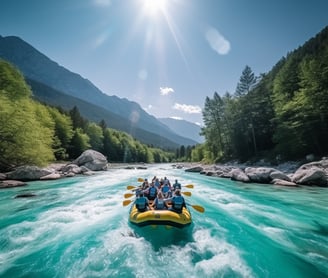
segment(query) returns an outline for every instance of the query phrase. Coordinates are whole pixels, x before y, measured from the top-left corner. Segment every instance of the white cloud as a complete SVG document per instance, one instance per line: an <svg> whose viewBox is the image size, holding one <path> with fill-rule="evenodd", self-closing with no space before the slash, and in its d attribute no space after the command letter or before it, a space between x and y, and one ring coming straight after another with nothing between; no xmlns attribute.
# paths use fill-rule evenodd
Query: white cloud
<svg viewBox="0 0 328 278"><path fill-rule="evenodd" d="M211 48L219 54L222 55L228 54L230 50L230 42L226 39L214 28L210 28L206 31L205 36L211 47Z"/></svg>
<svg viewBox="0 0 328 278"><path fill-rule="evenodd" d="M202 110L201 107L196 105L197 106L183 104L175 103L173 107L173 109L179 110L189 114L200 114Z"/></svg>
<svg viewBox="0 0 328 278"><path fill-rule="evenodd" d="M160 94L164 96L174 92L174 89L173 88L165 87L160 87Z"/></svg>

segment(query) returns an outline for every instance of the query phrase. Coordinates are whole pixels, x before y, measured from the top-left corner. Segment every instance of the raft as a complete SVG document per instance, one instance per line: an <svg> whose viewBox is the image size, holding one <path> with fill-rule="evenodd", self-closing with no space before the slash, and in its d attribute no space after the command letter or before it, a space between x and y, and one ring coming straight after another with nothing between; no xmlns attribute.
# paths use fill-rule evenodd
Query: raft
<svg viewBox="0 0 328 278"><path fill-rule="evenodd" d="M178 213L170 210L150 210L143 212L139 212L134 203L130 208L129 222L140 227L151 225L162 225L171 226L179 228L183 228L190 225L192 223L192 219L190 211L186 208L183 208L182 213Z"/></svg>

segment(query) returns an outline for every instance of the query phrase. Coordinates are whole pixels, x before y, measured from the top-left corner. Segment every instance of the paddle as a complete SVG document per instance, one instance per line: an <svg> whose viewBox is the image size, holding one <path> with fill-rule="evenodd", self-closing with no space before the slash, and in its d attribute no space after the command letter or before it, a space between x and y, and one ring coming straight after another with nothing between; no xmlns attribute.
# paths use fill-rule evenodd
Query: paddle
<svg viewBox="0 0 328 278"><path fill-rule="evenodd" d="M199 205L192 205L188 203L185 203L190 206L197 211L201 213L204 213L205 212L205 208Z"/></svg>
<svg viewBox="0 0 328 278"><path fill-rule="evenodd" d="M130 185L126 187L128 188L126 189L131 190L139 188L138 187Z"/></svg>
<svg viewBox="0 0 328 278"><path fill-rule="evenodd" d="M130 197L134 196L136 195L134 193L126 193L125 195L124 193L124 198L132 198Z"/></svg>
<svg viewBox="0 0 328 278"><path fill-rule="evenodd" d="M190 196L193 194L190 192L181 192L183 195L191 197Z"/></svg>
<svg viewBox="0 0 328 278"><path fill-rule="evenodd" d="M124 200L122 204L124 205L122 206L127 206L128 205L132 202L134 201L132 200Z"/></svg>

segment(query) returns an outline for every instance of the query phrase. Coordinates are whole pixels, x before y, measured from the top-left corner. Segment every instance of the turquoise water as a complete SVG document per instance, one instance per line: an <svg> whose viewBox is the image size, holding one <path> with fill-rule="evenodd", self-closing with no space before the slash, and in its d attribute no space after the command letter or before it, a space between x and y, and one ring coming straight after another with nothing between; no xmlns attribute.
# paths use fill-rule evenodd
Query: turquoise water
<svg viewBox="0 0 328 278"><path fill-rule="evenodd" d="M0 277L312 277L328 277L328 189L311 187L291 188L268 185L245 184L186 172L173 168L169 165L156 165L144 170L133 170L115 169L88 177L77 177L53 181L31 182L24 188L5 189L0 191ZM203 206L206 211L202 214L190 208L194 222L192 226L184 230L160 228L136 228L128 223L129 206L122 207L123 196L127 185L138 185L137 177L150 178L155 174L159 177L168 177L172 181L177 177L182 184L194 184L195 188L184 190L192 192L192 197L186 197L189 203ZM33 193L36 197L26 198L15 198L16 194Z"/></svg>

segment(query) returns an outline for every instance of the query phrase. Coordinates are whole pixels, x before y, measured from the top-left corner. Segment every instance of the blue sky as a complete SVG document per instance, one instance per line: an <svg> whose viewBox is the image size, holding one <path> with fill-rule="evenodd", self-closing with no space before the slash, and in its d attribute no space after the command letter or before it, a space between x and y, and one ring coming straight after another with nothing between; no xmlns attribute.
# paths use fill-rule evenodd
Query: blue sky
<svg viewBox="0 0 328 278"><path fill-rule="evenodd" d="M27 0L0 0L0 35L5 36L14 35L22 38L51 59L70 70L79 74L88 79L105 93L138 102L147 112L157 117L177 117L193 122L201 123L202 119L201 109L203 108L206 96L212 97L215 91L222 95L226 92L233 93L244 67L248 64L256 75L267 72L286 54L302 45L328 25L328 0L322 0L190 0Z"/></svg>

